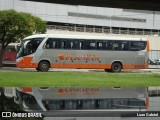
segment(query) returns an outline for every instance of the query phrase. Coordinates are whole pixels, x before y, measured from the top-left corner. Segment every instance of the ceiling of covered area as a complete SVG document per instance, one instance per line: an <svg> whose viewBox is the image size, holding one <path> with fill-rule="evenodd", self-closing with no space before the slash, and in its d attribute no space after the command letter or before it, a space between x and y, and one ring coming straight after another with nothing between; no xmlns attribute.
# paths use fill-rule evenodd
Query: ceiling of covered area
<svg viewBox="0 0 160 120"><path fill-rule="evenodd" d="M78 5L93 6L102 7L106 7L117 8L132 9L143 10L160 11L160 0L24 0L27 1L35 1L39 2L56 3L61 4Z"/></svg>

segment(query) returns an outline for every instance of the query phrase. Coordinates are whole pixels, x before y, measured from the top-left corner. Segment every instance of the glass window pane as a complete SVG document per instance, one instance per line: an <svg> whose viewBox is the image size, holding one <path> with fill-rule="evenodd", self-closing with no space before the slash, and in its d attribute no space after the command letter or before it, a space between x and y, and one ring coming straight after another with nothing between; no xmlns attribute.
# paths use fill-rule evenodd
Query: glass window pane
<svg viewBox="0 0 160 120"><path fill-rule="evenodd" d="M129 50L129 41L122 41L121 44L121 50L125 51Z"/></svg>
<svg viewBox="0 0 160 120"><path fill-rule="evenodd" d="M45 48L49 49L53 49L58 48L58 39L53 38L49 38L46 43Z"/></svg>
<svg viewBox="0 0 160 120"><path fill-rule="evenodd" d="M134 51L140 50L144 50L146 47L146 42L142 41L131 41L130 51L131 50L136 50Z"/></svg>

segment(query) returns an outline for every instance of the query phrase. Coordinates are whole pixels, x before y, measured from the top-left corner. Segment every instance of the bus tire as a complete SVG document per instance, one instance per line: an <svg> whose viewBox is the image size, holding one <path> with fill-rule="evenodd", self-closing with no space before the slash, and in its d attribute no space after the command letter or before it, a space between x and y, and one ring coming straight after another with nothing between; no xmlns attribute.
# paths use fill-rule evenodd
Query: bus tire
<svg viewBox="0 0 160 120"><path fill-rule="evenodd" d="M121 72L122 67L121 63L117 62L115 62L112 64L111 71L114 72Z"/></svg>
<svg viewBox="0 0 160 120"><path fill-rule="evenodd" d="M46 61L42 61L39 63L38 70L42 72L47 72L48 71L50 66L48 62Z"/></svg>

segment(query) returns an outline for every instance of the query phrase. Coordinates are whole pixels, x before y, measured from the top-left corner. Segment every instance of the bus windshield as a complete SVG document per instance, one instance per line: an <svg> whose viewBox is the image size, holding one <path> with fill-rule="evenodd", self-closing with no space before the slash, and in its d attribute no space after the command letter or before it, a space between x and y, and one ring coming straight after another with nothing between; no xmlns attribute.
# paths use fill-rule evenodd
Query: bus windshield
<svg viewBox="0 0 160 120"><path fill-rule="evenodd" d="M28 55L35 53L35 52L40 44L44 38L36 38L32 39L27 39L22 42L19 49L17 53L17 58L18 58Z"/></svg>

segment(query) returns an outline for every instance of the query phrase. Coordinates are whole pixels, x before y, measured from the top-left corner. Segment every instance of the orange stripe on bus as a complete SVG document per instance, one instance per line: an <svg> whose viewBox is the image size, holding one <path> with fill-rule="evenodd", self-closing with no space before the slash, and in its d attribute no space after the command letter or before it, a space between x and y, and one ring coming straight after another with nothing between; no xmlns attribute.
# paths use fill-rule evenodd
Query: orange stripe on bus
<svg viewBox="0 0 160 120"><path fill-rule="evenodd" d="M111 64L75 64L71 63L73 64L63 63L54 63L56 64L51 64L51 68L81 68L96 69L111 69ZM146 65L139 65L129 64L125 64L124 66L123 64L123 69L143 69L148 68L148 67L147 63Z"/></svg>
<svg viewBox="0 0 160 120"><path fill-rule="evenodd" d="M70 64L67 63L63 64L65 63L60 64L62 63L57 63L55 64L51 64L51 68L81 68L94 69L110 69L111 67L111 65L109 64L72 64L74 63Z"/></svg>
<svg viewBox="0 0 160 120"><path fill-rule="evenodd" d="M82 64L76 63L77 64L71 63L51 63L51 68L82 68L86 69L84 68L89 69L111 69L111 64L92 64L86 63ZM24 68L38 68L38 63L31 63L33 58L32 56L26 56L28 57L24 57L23 60L21 60L18 64L17 62L17 67ZM129 64L123 64L122 69L143 69L148 68L148 63L143 65Z"/></svg>

